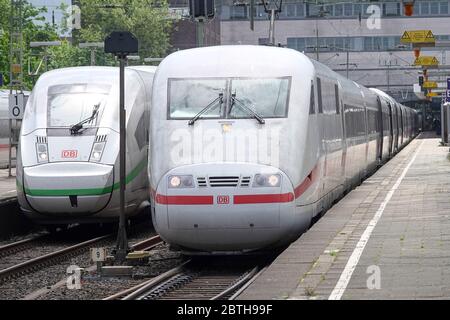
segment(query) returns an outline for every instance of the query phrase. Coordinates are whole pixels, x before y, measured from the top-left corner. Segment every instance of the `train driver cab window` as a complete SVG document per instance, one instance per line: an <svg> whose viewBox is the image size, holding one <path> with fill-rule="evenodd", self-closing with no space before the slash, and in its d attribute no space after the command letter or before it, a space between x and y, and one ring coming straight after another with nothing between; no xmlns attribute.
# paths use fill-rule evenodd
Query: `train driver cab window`
<svg viewBox="0 0 450 320"><path fill-rule="evenodd" d="M169 79L168 86L168 119L220 119L224 118L243 119L252 118L256 116L263 118L278 118L287 116L291 77L281 77L279 78L258 78L188 79Z"/></svg>
<svg viewBox="0 0 450 320"><path fill-rule="evenodd" d="M227 79L169 79L169 95L168 99L169 107L169 119L191 119L208 107L201 115L202 118L220 118L225 104L223 99L220 99L220 95L223 95L226 89Z"/></svg>
<svg viewBox="0 0 450 320"><path fill-rule="evenodd" d="M264 118L278 118L287 116L289 92L290 88L290 77L284 77L286 78L234 79L231 80L231 89L232 99L228 114L228 118L249 118L252 112Z"/></svg>
<svg viewBox="0 0 450 320"><path fill-rule="evenodd" d="M86 84L68 84L66 85L57 85L49 87L48 92L48 107L47 114L49 127L63 128L73 126L74 124L92 117L91 121L87 122L83 127L94 127L98 124L110 90L110 85Z"/></svg>

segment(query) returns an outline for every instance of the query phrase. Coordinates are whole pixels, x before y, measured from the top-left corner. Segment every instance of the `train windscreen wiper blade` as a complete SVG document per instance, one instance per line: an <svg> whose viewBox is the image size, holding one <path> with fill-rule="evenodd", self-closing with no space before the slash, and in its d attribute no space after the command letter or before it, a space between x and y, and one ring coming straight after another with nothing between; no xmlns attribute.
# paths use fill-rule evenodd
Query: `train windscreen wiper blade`
<svg viewBox="0 0 450 320"><path fill-rule="evenodd" d="M231 113L232 109L233 106L236 105L242 110L246 112L252 116L254 118L261 124L265 124L265 122L264 118L259 115L248 107L240 100L236 98L236 94L232 94L231 100L232 98L232 104L228 113L229 114Z"/></svg>
<svg viewBox="0 0 450 320"><path fill-rule="evenodd" d="M220 93L218 97L211 102L196 115L188 122L189 125L193 125L202 115L211 109L213 109L211 108L217 104L215 103L219 102L219 106L223 104L223 93Z"/></svg>
<svg viewBox="0 0 450 320"><path fill-rule="evenodd" d="M80 134L79 133L79 131L83 128L84 124L91 122L98 116L98 112L100 107L100 103L95 105L91 116L88 118L84 120L83 120L76 124L71 126L70 131L72 135Z"/></svg>

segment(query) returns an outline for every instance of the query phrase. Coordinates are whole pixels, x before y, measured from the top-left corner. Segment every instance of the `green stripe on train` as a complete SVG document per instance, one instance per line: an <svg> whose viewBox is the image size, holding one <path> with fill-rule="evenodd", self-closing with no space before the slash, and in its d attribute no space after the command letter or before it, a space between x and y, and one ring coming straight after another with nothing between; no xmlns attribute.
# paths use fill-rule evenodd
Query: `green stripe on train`
<svg viewBox="0 0 450 320"><path fill-rule="evenodd" d="M69 196L73 195L80 196L93 196L104 195L109 193L120 188L120 182L118 182L113 185L108 187L99 188L79 189L33 189L25 188L24 190L27 195L32 196ZM125 180L126 184L127 184L134 180L139 174L147 165L147 159L144 159L127 175ZM18 185L20 183L17 181Z"/></svg>

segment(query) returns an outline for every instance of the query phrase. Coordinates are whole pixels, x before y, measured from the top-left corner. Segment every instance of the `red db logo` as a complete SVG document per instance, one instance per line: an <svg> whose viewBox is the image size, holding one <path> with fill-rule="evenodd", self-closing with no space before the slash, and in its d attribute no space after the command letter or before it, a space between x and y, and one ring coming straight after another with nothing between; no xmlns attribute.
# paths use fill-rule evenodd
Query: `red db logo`
<svg viewBox="0 0 450 320"><path fill-rule="evenodd" d="M72 158L77 158L78 152L77 150L63 150L62 153L61 157L67 159L67 158L74 159Z"/></svg>
<svg viewBox="0 0 450 320"><path fill-rule="evenodd" d="M217 196L217 204L229 204L229 196Z"/></svg>

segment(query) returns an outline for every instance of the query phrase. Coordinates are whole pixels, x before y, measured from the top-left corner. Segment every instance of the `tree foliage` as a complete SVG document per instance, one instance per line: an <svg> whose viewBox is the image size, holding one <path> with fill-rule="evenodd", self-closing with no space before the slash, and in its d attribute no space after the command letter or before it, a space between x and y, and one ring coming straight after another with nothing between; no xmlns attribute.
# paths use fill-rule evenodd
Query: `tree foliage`
<svg viewBox="0 0 450 320"><path fill-rule="evenodd" d="M172 23L168 16L168 6L166 1L146 0L134 1L136 0L79 0L81 12L81 22L82 28L74 33L74 43L85 42L96 42L103 41L106 36L113 31L122 30L131 32L139 39L139 55L142 57L160 57L164 55L169 47L170 33Z"/></svg>
<svg viewBox="0 0 450 320"><path fill-rule="evenodd" d="M25 66L32 53L29 47L29 43L32 41L51 41L59 38L53 27L43 22L44 18L39 15L45 10L32 7L29 3L24 2L23 13L23 61ZM10 67L9 63L10 25L10 0L0 0L0 30L1 34L0 45L0 71L3 75L5 84L9 83L9 73ZM27 89L31 87L33 80L27 73L26 68L24 67L24 83Z"/></svg>
<svg viewBox="0 0 450 320"><path fill-rule="evenodd" d="M81 29L72 29L72 39L62 39L62 46L46 48L30 48L29 43L33 41L51 41L60 40L60 34L65 34L71 27L62 23L59 27L44 23L44 18L39 15L47 9L45 8L38 9L25 2L24 6L23 43L24 81L26 88L30 89L37 78L28 73L28 61L31 65L31 72L35 72L45 51L48 57L48 69L76 66L91 65L91 51L87 49L82 49L77 46L83 42L103 42L105 38L110 32L118 30L131 31L139 39L139 54L141 58L152 57L162 57L166 54L169 44L172 22L168 17L168 8L167 1L149 0L78 0L77 2L81 10ZM9 46L10 0L0 0L0 72L4 77L5 83L9 84ZM98 49L96 53L96 65L115 65L114 57L103 53L102 49ZM62 3L60 9L66 13L65 21L70 15L69 8Z"/></svg>

